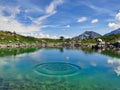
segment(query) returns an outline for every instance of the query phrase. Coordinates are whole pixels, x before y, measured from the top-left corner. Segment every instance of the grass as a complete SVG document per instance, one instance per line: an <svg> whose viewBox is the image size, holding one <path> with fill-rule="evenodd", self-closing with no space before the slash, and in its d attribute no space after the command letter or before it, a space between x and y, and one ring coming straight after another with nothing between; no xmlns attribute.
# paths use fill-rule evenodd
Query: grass
<svg viewBox="0 0 120 90"><path fill-rule="evenodd" d="M107 42L114 43L119 40L120 40L120 34L116 34L114 35L104 36L98 37L100 38L104 41ZM91 39L87 39L81 40L81 43L90 43L97 44L97 39L99 38L95 38Z"/></svg>
<svg viewBox="0 0 120 90"><path fill-rule="evenodd" d="M39 43L43 42L52 43L56 43L69 42L73 41L79 43L88 44L92 44L90 43L95 44L97 44L97 38L90 39L78 40L65 39L63 40L59 39L55 39L43 38L37 38L28 36L24 36L17 34L14 32L4 31L0 31L0 44L16 43ZM120 34L118 34L114 35L104 36L100 37L103 41L113 43L117 41L118 40L120 40Z"/></svg>
<svg viewBox="0 0 120 90"><path fill-rule="evenodd" d="M0 31L0 42L1 44L14 43L35 43L44 42L55 43L64 42L62 40L56 39L40 38L37 38L28 36L24 36L17 34L14 32L13 33L8 31Z"/></svg>
<svg viewBox="0 0 120 90"><path fill-rule="evenodd" d="M0 31L0 43L5 43L3 44L12 43L33 43L41 41L40 40L36 38L32 37L28 37L24 36L14 33L7 31Z"/></svg>

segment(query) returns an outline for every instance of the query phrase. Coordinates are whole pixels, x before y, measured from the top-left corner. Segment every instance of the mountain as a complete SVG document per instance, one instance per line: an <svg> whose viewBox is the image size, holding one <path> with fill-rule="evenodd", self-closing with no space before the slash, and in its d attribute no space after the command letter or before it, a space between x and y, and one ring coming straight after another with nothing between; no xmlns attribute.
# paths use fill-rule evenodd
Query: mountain
<svg viewBox="0 0 120 90"><path fill-rule="evenodd" d="M117 29L109 33L105 34L105 36L116 34L119 34L120 32L120 28Z"/></svg>
<svg viewBox="0 0 120 90"><path fill-rule="evenodd" d="M76 40L81 39L96 38L101 37L101 35L93 31L85 31L84 33L78 36L74 37L72 38L74 39L78 39Z"/></svg>

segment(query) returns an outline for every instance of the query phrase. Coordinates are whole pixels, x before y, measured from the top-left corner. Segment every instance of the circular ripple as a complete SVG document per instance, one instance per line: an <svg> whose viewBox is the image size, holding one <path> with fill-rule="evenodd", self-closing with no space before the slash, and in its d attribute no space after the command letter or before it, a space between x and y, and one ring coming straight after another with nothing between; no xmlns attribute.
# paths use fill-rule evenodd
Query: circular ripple
<svg viewBox="0 0 120 90"><path fill-rule="evenodd" d="M78 74L80 69L82 69L78 66L73 64L68 63L64 63L56 62L54 63L46 63L40 64L35 67L35 71L40 74L42 75L53 76L68 76L71 75L69 76L73 75Z"/></svg>

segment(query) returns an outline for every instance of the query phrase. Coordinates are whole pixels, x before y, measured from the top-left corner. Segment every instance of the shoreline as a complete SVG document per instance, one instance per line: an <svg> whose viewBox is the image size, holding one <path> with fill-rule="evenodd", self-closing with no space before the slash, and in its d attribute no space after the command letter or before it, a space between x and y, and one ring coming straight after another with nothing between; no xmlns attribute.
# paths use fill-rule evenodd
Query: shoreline
<svg viewBox="0 0 120 90"><path fill-rule="evenodd" d="M53 47L61 47L76 48L87 48L96 49L100 49L115 50L120 50L120 43L119 42L113 43L115 44L105 43L99 43L95 44L89 43L88 44L74 43L70 42L66 43L68 42L56 43L52 43L48 42L50 43L44 42L46 43L14 43L4 44L0 44L0 49L3 48L19 48L34 47L38 47L42 48L43 47L44 48L51 47L55 48Z"/></svg>

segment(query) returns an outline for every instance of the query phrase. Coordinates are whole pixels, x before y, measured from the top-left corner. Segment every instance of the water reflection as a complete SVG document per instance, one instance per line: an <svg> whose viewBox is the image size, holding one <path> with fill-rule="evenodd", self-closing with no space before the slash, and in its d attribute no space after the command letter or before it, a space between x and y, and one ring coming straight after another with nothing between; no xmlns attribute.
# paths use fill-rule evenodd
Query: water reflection
<svg viewBox="0 0 120 90"><path fill-rule="evenodd" d="M19 53L16 55L6 56L0 57L0 90L120 90L120 78L116 76L118 75L112 74L116 72L119 76L120 74L120 60L115 58L115 59L107 59L112 57L111 54L107 56L106 54L102 55L101 53L93 52L91 55L91 50L87 53L81 50L75 49L65 49L61 54L60 49L41 49L39 50L34 52L29 53L26 52L27 50L23 53L24 50L20 50L21 54ZM114 71L111 71L111 68L114 68Z"/></svg>
<svg viewBox="0 0 120 90"><path fill-rule="evenodd" d="M79 73L81 68L79 66L72 64L68 63L54 62L52 63L43 63L36 66L35 67L35 72L36 72L41 75L48 76L54 76L54 77L58 76L62 77L60 76L71 76L75 75Z"/></svg>
<svg viewBox="0 0 120 90"><path fill-rule="evenodd" d="M118 50L119 51L109 50L103 50L105 51L101 51L101 55L102 54L112 57L116 58L120 58L120 51Z"/></svg>
<svg viewBox="0 0 120 90"><path fill-rule="evenodd" d="M111 57L115 57L120 58L120 51L115 51L111 50L113 51L109 50L101 50L103 49L94 50L90 48L64 48L60 47L62 48L48 48L45 50L54 50L54 49L58 50L62 53L64 53L64 51L69 50L75 50L82 51L80 50L84 51L85 54L89 54L100 53ZM29 53L34 52L40 49L41 48L8 48L4 49L0 49L0 57L9 56L15 55L13 56L15 56L19 54ZM68 59L69 61L68 55L66 59ZM41 50L43 50L42 48Z"/></svg>
<svg viewBox="0 0 120 90"><path fill-rule="evenodd" d="M114 58L113 59L109 59L108 62L108 63L113 65L115 73L117 73L118 76L120 76L120 59Z"/></svg>
<svg viewBox="0 0 120 90"><path fill-rule="evenodd" d="M59 49L62 54L64 52L64 48L61 48Z"/></svg>
<svg viewBox="0 0 120 90"><path fill-rule="evenodd" d="M15 55L13 56L20 54L33 52L39 49L37 48L6 48L4 49L0 49L0 57L8 56Z"/></svg>

